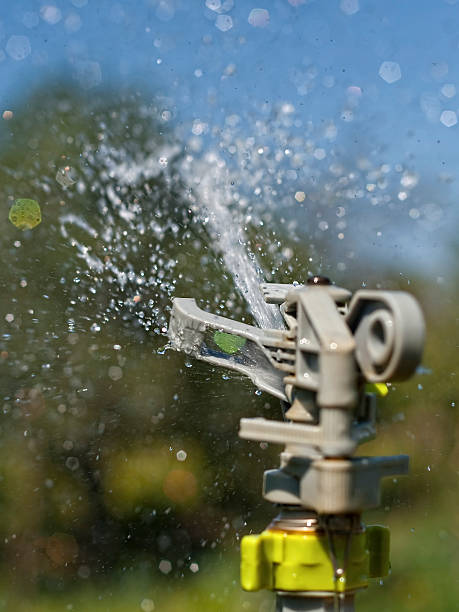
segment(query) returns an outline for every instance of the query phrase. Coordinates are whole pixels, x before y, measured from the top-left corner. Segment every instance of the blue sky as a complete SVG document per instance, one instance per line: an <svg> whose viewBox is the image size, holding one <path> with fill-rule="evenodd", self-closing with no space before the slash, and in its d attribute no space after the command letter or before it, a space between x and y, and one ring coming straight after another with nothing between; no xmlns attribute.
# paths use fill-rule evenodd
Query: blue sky
<svg viewBox="0 0 459 612"><path fill-rule="evenodd" d="M429 173L433 180L450 181L454 198L456 169L459 159L459 3L454 0L309 0L261 0L254 3L244 0L17 0L0 6L0 111L12 108L35 85L68 76L91 96L106 86L132 87L159 95L177 124L189 124L196 118L210 126L221 125L228 115L240 114L248 124L269 116L269 110L283 103L291 104L301 130L309 122L317 126L332 121L339 125L351 122L359 127L362 139L377 143L388 163L406 163L418 173ZM445 208L441 231L446 231L455 214Z"/></svg>
<svg viewBox="0 0 459 612"><path fill-rule="evenodd" d="M2 3L0 10L0 72L2 79L1 101L6 104L18 91L23 92L31 83L51 78L61 69L90 89L98 86L97 74L85 84L81 64L88 61L100 66L100 84L133 81L169 94L181 89L193 95L187 106L177 97L180 115L211 110L207 101L209 89L213 87L218 99L217 111L236 108L250 99L288 100L300 106L305 116L327 115L345 102L347 87L356 86L362 89L361 109L362 119L383 110L393 126L405 128L414 126L428 132L429 123L420 107L420 95L428 93L440 96L439 108L457 110L458 100L440 95L443 84L456 82L459 76L459 5L441 0L418 0L414 3L397 0L319 0L303 3L299 0L271 0L257 4L226 0L229 10L225 10L225 0L207 0L207 6L224 5L218 10L208 9L204 0L123 0L67 0L31 1L19 0L13 3ZM388 84L377 74L384 61L398 62L402 76L396 83ZM269 21L257 27L248 23L251 10L260 6L269 13ZM27 37L31 48L24 59L15 47L17 36ZM301 84L305 72L311 67L318 73L311 80L308 92ZM448 139L452 130L438 129L438 135ZM431 130L444 127L433 122ZM225 68L231 74L224 80Z"/></svg>
<svg viewBox="0 0 459 612"><path fill-rule="evenodd" d="M360 87L359 118L392 149L403 155L408 151L438 170L454 170L457 162L456 134L459 126L446 127L439 121L442 111L458 112L459 102L456 96L449 98L441 93L443 85L459 84L459 5L441 0L418 0L414 3L395 0L319 0L303 3L299 0L271 0L260 4L269 14L269 23L262 28L249 24L250 11L260 5L247 2L227 0L228 11L221 0L208 0L207 6L224 5L218 10L210 10L202 0L126 0L117 2L104 0L20 0L13 3L2 3L0 10L0 77L2 82L0 104L6 108L35 83L58 77L63 72L85 88L94 92L104 84L129 83L162 92L173 99L179 118L203 117L212 121L218 116L266 99L271 103L287 100L293 103L303 118L318 121L337 114L345 104L349 87ZM396 62L400 66L401 78L390 85L378 75L382 62ZM409 131L414 129L420 142L413 146ZM20 50L24 40L25 36L31 49Z"/></svg>

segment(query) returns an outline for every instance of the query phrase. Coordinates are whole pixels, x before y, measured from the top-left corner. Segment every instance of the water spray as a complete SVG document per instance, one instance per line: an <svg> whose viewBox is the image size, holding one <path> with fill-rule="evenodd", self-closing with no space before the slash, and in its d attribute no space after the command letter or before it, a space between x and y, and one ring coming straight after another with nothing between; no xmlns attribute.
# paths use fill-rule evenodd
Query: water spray
<svg viewBox="0 0 459 612"><path fill-rule="evenodd" d="M284 445L279 468L264 473L263 496L279 508L279 514L262 534L245 536L241 544L241 585L247 591L267 589L277 592L277 612L353 612L356 592L367 587L370 578L385 577L389 571L389 529L382 526L365 526L361 513L380 504L380 482L383 477L407 473L409 458L404 455L385 457L353 457L358 446L375 437L376 397L387 393L386 383L409 379L420 363L424 341L424 320L418 303L409 293L395 291L359 290L353 295L348 290L332 285L325 277L309 278L307 285L265 284L261 286L266 303L278 305L284 324L283 329L262 329L202 311L193 299L175 298L168 332L173 348L214 365L226 367L247 375L258 388L280 399L283 407L284 421L255 418L241 418L239 436L245 439Z"/></svg>

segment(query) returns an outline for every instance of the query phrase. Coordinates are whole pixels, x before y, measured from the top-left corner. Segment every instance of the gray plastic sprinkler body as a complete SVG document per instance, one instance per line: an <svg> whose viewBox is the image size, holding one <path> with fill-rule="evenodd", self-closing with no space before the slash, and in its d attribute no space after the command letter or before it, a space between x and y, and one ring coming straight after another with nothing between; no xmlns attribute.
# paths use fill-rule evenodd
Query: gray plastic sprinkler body
<svg viewBox="0 0 459 612"><path fill-rule="evenodd" d="M404 292L361 290L352 295L345 289L330 285L327 279L314 276L306 286L262 284L266 302L279 305L286 329L261 329L202 311L192 299L175 298L168 332L173 348L214 364L230 368L245 374L262 390L282 400L287 406L284 422L261 418L241 419L239 434L242 438L285 445L279 469L265 471L263 497L281 507L280 514L262 534L243 537L241 545L241 582L244 590L253 591L265 588L276 591L278 612L309 612L353 611L355 592L368 586L368 578L387 575L389 568L389 530L381 526L366 527L361 520L362 511L380 505L380 478L408 472L408 456L352 457L358 445L375 437L375 394L368 389L385 394L385 382L408 379L420 363L424 341L424 320L416 299Z"/></svg>

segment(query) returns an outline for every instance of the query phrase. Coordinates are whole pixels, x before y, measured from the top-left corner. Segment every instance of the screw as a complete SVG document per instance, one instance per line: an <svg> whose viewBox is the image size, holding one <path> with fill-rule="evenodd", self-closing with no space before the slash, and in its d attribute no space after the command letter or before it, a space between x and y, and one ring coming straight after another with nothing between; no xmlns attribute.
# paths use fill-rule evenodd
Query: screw
<svg viewBox="0 0 459 612"><path fill-rule="evenodd" d="M307 284L310 285L331 285L331 280L327 277L319 275L315 275L310 277L307 279Z"/></svg>

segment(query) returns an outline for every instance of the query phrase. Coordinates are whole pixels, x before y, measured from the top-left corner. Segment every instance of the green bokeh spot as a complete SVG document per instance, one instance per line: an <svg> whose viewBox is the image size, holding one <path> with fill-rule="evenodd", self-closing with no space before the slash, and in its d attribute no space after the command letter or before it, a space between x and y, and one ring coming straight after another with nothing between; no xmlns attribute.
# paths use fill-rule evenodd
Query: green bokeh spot
<svg viewBox="0 0 459 612"><path fill-rule="evenodd" d="M223 332L217 331L214 334L214 341L220 349L224 352L228 354L234 354L238 352L246 343L246 339L235 335Z"/></svg>
<svg viewBox="0 0 459 612"><path fill-rule="evenodd" d="M27 230L32 229L38 225L42 220L40 207L37 201L32 199L16 199L9 212L9 221L20 230Z"/></svg>

